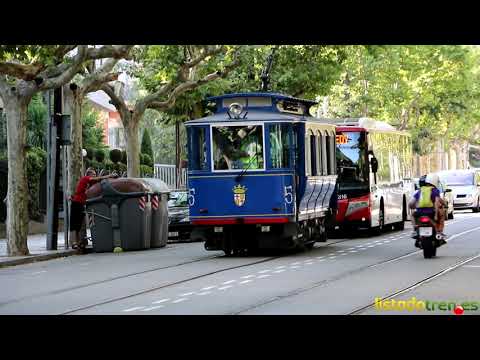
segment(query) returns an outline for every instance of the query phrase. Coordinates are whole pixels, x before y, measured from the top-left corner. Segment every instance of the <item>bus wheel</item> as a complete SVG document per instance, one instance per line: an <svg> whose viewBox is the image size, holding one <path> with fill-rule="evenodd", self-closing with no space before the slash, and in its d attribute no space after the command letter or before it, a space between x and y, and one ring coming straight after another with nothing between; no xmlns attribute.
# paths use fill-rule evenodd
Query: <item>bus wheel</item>
<svg viewBox="0 0 480 360"><path fill-rule="evenodd" d="M374 235L381 235L384 231L385 225L385 221L383 204L382 202L379 213L379 225L375 227L371 227L370 230L371 234Z"/></svg>
<svg viewBox="0 0 480 360"><path fill-rule="evenodd" d="M404 221L403 221L393 224L394 229L396 230L403 231L404 229L404 225L405 225Z"/></svg>

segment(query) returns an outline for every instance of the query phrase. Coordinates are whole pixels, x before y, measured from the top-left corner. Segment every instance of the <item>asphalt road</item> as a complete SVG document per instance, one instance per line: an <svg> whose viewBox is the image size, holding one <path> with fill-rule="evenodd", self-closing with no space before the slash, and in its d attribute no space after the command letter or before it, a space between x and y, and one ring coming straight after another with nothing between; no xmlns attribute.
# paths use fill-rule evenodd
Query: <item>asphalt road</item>
<svg viewBox="0 0 480 360"><path fill-rule="evenodd" d="M364 233L357 233L358 238L332 239L325 243L317 243L312 251L281 254L272 252L261 256L228 258L221 252L206 252L202 243L169 244L167 248L134 252L83 255L0 269L0 314L145 314L149 315L172 314L398 314L453 314L451 310L428 311L399 309L393 310L379 309L379 305L375 306L375 298L390 300L445 301L460 303L467 301L480 301L480 215L466 211L455 213L455 219L447 222L446 232L450 237L449 243L438 250L436 259L426 259L413 245L410 226L404 231L390 231L380 236L369 237ZM480 310L466 310L464 314L480 314Z"/></svg>

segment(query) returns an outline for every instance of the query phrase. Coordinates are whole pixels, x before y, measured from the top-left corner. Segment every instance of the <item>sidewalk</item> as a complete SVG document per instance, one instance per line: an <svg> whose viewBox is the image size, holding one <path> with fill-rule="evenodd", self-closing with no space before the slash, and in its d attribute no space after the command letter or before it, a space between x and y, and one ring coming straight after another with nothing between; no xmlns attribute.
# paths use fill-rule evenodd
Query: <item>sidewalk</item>
<svg viewBox="0 0 480 360"><path fill-rule="evenodd" d="M17 265L39 261L49 260L55 258L69 256L77 254L77 251L70 248L65 249L64 242L64 232L58 232L57 250L48 251L46 248L46 234L37 234L28 236L28 248L31 256L22 256L8 257L6 247L6 239L0 239L0 268L4 267Z"/></svg>

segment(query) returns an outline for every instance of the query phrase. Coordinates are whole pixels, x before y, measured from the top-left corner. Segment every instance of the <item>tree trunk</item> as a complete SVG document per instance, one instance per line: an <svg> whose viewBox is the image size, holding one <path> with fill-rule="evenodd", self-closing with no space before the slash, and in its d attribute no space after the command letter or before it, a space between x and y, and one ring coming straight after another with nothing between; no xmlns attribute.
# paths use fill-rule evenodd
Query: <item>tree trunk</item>
<svg viewBox="0 0 480 360"><path fill-rule="evenodd" d="M68 112L71 116L71 145L67 147L68 169L69 178L68 181L68 189L69 195L74 194L76 186L83 172L83 160L82 151L83 147L82 130L82 107L84 96L82 92L68 90L65 91L66 99L66 103L68 107Z"/></svg>
<svg viewBox="0 0 480 360"><path fill-rule="evenodd" d="M127 156L127 173L128 177L140 177L140 158L139 160L140 152L139 129L139 121L137 121L132 117L130 122L129 120L125 127L124 125L125 130L124 132L125 136Z"/></svg>
<svg viewBox="0 0 480 360"><path fill-rule="evenodd" d="M28 198L29 194L28 189L26 171L26 151L27 109L31 96L23 96L16 93L4 97L7 122L8 173L7 214L6 228L7 232L7 252L8 256L22 256L29 255L27 240L29 215L28 212Z"/></svg>

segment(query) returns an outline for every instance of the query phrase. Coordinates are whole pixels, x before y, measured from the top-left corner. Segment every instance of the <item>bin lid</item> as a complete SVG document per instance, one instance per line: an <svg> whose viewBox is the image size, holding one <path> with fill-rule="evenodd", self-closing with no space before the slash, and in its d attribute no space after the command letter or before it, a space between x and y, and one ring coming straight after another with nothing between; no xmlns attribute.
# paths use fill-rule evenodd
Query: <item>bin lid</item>
<svg viewBox="0 0 480 360"><path fill-rule="evenodd" d="M135 178L135 180L141 181L145 186L149 188L149 191L155 193L170 193L170 190L167 184L163 181L159 179L155 178Z"/></svg>
<svg viewBox="0 0 480 360"><path fill-rule="evenodd" d="M115 179L108 179L102 181L108 181L113 189L120 193L132 193L147 192L151 191L151 187L140 179L132 178L119 178ZM102 184L99 182L90 187L86 192L87 199L95 198L103 194Z"/></svg>

